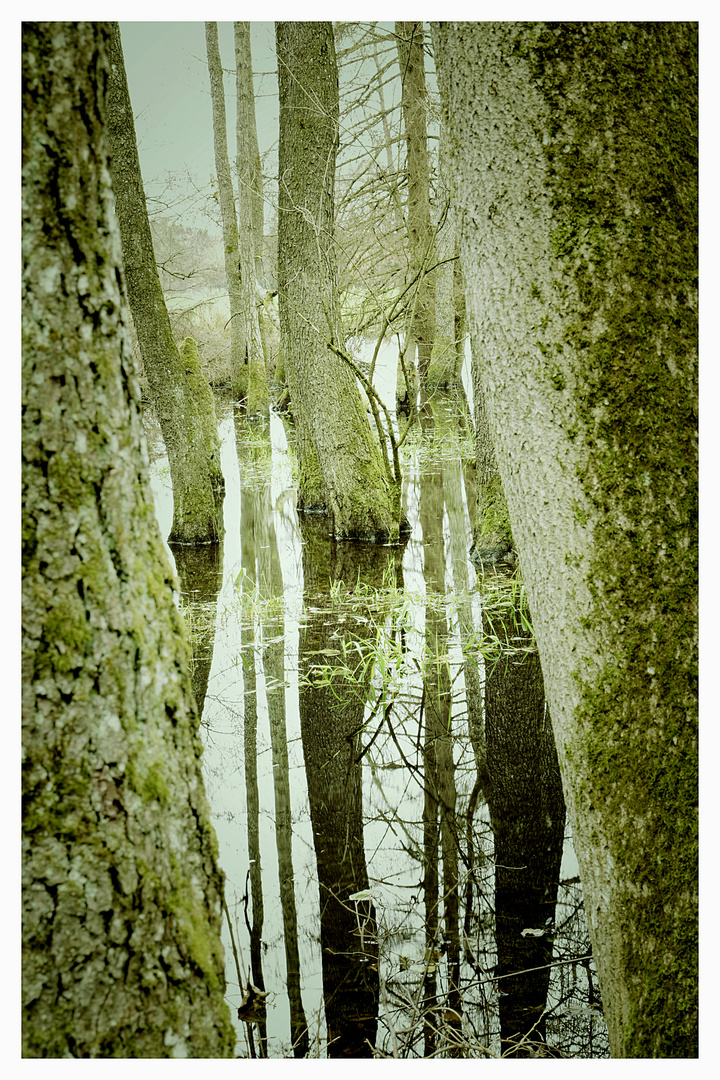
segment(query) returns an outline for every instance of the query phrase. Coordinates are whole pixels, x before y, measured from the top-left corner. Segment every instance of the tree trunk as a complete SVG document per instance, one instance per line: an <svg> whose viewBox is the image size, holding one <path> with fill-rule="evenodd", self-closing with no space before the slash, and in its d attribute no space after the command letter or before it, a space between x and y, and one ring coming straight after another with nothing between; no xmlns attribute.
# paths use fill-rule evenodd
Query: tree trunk
<svg viewBox="0 0 720 1080"><path fill-rule="evenodd" d="M261 184L260 163L255 120L254 92L249 22L234 22L237 112L236 128L239 223L239 257L248 369L247 412L250 417L269 414L269 396L259 315L258 300L260 294L257 273L257 249L262 256L263 228L262 188L257 196L258 176Z"/></svg>
<svg viewBox="0 0 720 1080"><path fill-rule="evenodd" d="M223 534L222 503L224 488L214 402L195 351L194 357L181 356L175 342L157 270L138 155L132 108L126 78L119 25L111 22L108 48L110 61L106 108L108 137L111 153L111 170L121 237L126 289L150 389L169 460L175 508L169 542L191 544L217 542Z"/></svg>
<svg viewBox="0 0 720 1080"><path fill-rule="evenodd" d="M436 63L453 158L469 309L483 350L482 380L510 517L533 617L614 1056L684 1057L697 1055L697 541L696 348L697 322L697 26L689 23L439 24L434 24Z"/></svg>
<svg viewBox="0 0 720 1080"><path fill-rule="evenodd" d="M23 25L23 731L23 1055L30 1057L232 1057L234 1037L226 1004L220 929L223 880L200 769L201 746L188 666L188 649L173 596L175 585L155 519L135 366L122 321L121 248L110 178L104 91L109 75L107 23L52 23Z"/></svg>
<svg viewBox="0 0 720 1080"><path fill-rule="evenodd" d="M327 348L327 341L343 347L336 301L336 254L334 246L334 181L338 131L338 79L332 25L324 22L277 22L276 31L280 104L278 270L281 345L296 424L300 471L298 510L328 512L331 533L339 539L354 538L382 541L399 534L392 493L354 376L344 362Z"/></svg>
<svg viewBox="0 0 720 1080"><path fill-rule="evenodd" d="M230 309L231 355L231 378L233 395L239 400L246 398L248 390L247 343L245 328L237 215L228 152L224 83L216 22L205 22L206 44L212 104L214 149L218 188L218 197L221 211L226 275Z"/></svg>
<svg viewBox="0 0 720 1080"><path fill-rule="evenodd" d="M237 149L250 198L250 226L253 236L255 263L255 281L260 283L265 276L263 256L264 252L264 202L263 179L257 132L251 43L249 22L234 22L237 97L242 109L242 120L238 114L237 129Z"/></svg>
<svg viewBox="0 0 720 1080"><path fill-rule="evenodd" d="M414 317L411 329L417 344L419 374L421 387L426 389L435 334L435 296L434 273L430 271L433 260L433 229L430 210L430 181L426 121L427 103L423 43L423 27L421 22L395 22L395 29L402 86L402 104L407 150L407 175L408 179L407 224L411 256L411 277L419 275Z"/></svg>

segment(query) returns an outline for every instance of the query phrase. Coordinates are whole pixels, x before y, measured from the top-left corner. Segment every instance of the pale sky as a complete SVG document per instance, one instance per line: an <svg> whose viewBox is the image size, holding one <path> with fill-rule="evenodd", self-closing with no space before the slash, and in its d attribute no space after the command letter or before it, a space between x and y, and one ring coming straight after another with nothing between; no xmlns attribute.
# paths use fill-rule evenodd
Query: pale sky
<svg viewBox="0 0 720 1080"><path fill-rule="evenodd" d="M120 22L120 30L146 194L151 195L168 173L181 176L189 171L202 187L208 185L210 176L215 174L211 105L204 22ZM261 155L278 143L277 83L275 69L274 22L250 23L254 71L261 72L255 79L257 128ZM229 155L232 162L235 156L235 73L227 74L225 83ZM223 68L235 70L232 22L218 22L219 42Z"/></svg>

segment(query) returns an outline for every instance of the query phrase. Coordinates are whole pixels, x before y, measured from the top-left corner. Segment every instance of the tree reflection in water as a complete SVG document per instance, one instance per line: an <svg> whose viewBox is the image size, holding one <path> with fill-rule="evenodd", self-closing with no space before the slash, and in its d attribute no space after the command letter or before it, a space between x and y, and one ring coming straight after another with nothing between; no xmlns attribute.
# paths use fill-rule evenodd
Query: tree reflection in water
<svg viewBox="0 0 720 1080"><path fill-rule="evenodd" d="M404 502L414 531L404 550L332 543L295 515L284 435L278 417L271 417L273 451L267 426L224 422L225 516L222 586L214 618L196 639L197 667L215 645L211 671L196 680L199 699L208 686L203 715L204 769L218 836L237 961L227 937L228 998L236 1011L250 982L266 993L238 1025L238 1056L262 1050L269 1056L487 1056L554 1053L570 1057L607 1057L607 1043L571 844L563 834L564 811L535 652L519 652L530 642L511 600L516 584L487 579L478 584L467 558L473 468L463 461L446 414L436 408L431 437L418 437L405 462ZM177 566L185 599L198 609L200 589L181 554ZM487 643L517 637L515 656L498 658ZM210 578L219 583L209 552Z"/></svg>
<svg viewBox="0 0 720 1080"><path fill-rule="evenodd" d="M354 897L367 891L369 886L364 842L361 741L365 712L365 694L371 673L363 654L357 627L370 625L369 611L356 607L351 616L333 612L332 586L348 581L361 581L371 589L401 572L400 549L327 540L324 525L309 518L302 523L306 616L300 639L300 719L319 886L323 982L329 1057L372 1057L376 1039L379 991L377 930L372 900ZM352 692L348 693L342 677L321 678L317 667L349 651Z"/></svg>
<svg viewBox="0 0 720 1080"><path fill-rule="evenodd" d="M500 658L487 669L485 687L485 715L490 814L494 837L495 908L501 1051L510 1056L536 1056L546 1046L545 1013L552 958L557 896L565 825L565 808L554 738L546 708L540 658L534 645L524 593L520 592L514 605L483 616L486 635L500 635L516 644L520 652Z"/></svg>

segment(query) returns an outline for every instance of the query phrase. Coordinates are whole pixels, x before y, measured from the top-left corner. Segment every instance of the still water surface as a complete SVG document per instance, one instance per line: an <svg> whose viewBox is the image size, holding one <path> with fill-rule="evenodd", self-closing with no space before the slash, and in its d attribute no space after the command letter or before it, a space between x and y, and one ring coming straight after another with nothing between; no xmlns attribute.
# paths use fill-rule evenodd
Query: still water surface
<svg viewBox="0 0 720 1080"><path fill-rule="evenodd" d="M238 1035L237 1057L608 1056L607 1040L553 746L532 639L516 607L519 587L501 575L479 583L468 557L474 473L451 419L452 402L436 406L434 434L417 437L405 457L403 498L413 532L401 548L331 543L313 519L298 517L285 422L274 413L267 424L249 424L227 398L216 397L226 486L224 542L216 547L172 550L195 643L193 686L202 710L203 768L226 881L225 946L228 999ZM164 537L170 532L172 504L166 457L149 431L157 515ZM511 643L511 651L487 648L494 638Z"/></svg>

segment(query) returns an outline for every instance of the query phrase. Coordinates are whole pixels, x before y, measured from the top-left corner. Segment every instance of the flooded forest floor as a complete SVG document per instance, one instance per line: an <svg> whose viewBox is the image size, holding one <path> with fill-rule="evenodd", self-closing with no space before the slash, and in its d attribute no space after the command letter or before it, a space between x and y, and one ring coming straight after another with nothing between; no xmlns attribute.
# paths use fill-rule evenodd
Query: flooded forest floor
<svg viewBox="0 0 720 1080"><path fill-rule="evenodd" d="M401 547L332 542L323 536L322 521L296 513L292 432L287 418L272 413L269 422L248 422L226 394L215 394L226 488L223 544L171 548L193 650L193 686L202 716L203 768L226 883L224 928L228 1001L236 1028L238 1057L608 1057L608 1043L537 654L518 572L506 570L478 576L469 561L471 509L475 502L472 432L462 427L453 398L435 397L430 429L413 433L403 448L403 501L413 532ZM169 534L173 505L167 461L155 423L147 417L153 488L162 536Z"/></svg>

